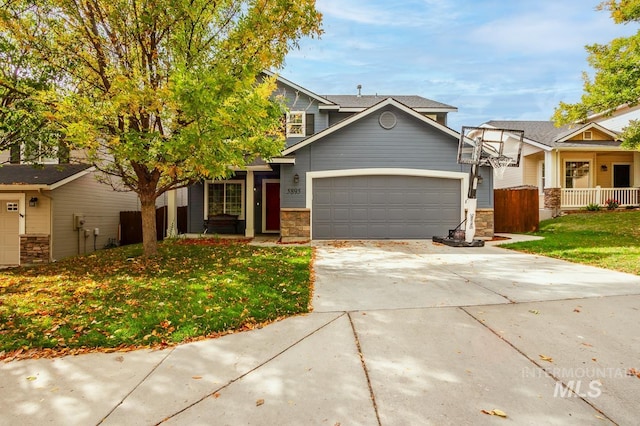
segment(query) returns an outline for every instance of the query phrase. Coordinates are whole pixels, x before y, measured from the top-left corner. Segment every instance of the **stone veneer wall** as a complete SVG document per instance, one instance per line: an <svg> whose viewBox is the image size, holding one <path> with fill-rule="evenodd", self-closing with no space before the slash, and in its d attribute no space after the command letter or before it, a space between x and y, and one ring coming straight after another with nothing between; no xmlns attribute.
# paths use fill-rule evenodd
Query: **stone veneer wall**
<svg viewBox="0 0 640 426"><path fill-rule="evenodd" d="M280 226L281 242L305 242L310 240L310 230L311 226L310 221L310 209L302 208L282 208L280 214Z"/></svg>
<svg viewBox="0 0 640 426"><path fill-rule="evenodd" d="M476 233L474 237L484 239L489 239L493 238L494 234L494 209L477 209L476 214L476 219L475 223L476 227Z"/></svg>
<svg viewBox="0 0 640 426"><path fill-rule="evenodd" d="M50 236L46 234L32 234L28 235L20 235L20 265L40 263L48 263L50 258Z"/></svg>
<svg viewBox="0 0 640 426"><path fill-rule="evenodd" d="M544 188L544 209L551 209L555 211L559 211L561 207L561 188Z"/></svg>

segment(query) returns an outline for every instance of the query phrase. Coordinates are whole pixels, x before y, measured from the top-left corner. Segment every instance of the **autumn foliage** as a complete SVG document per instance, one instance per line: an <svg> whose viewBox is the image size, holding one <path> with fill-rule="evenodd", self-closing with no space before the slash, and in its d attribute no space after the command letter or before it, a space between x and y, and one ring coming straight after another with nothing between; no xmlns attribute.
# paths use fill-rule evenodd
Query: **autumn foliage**
<svg viewBox="0 0 640 426"><path fill-rule="evenodd" d="M0 359L24 356L44 356L100 350L125 350L135 348L164 346L256 327L283 317L308 312L310 299L310 273L311 251L310 247L258 247L236 241L210 239L185 242L170 240L159 245L159 256L149 259L141 256L141 246L122 247L32 268L18 268L0 272Z"/></svg>

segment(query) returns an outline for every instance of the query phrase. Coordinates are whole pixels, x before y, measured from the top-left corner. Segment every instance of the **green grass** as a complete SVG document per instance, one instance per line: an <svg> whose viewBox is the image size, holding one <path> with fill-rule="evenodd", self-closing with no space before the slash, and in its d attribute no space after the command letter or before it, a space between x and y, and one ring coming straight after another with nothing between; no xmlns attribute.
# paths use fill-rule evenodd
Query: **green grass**
<svg viewBox="0 0 640 426"><path fill-rule="evenodd" d="M640 275L640 211L631 211L601 212L572 214L541 222L540 231L531 234L542 236L544 240L506 244L502 247L566 260L634 274Z"/></svg>
<svg viewBox="0 0 640 426"><path fill-rule="evenodd" d="M256 247L243 243L215 240L206 245L174 240L160 244L158 256L151 259L142 258L140 245L100 251L90 255L72 258L54 264L0 271L0 357L35 349L45 353L73 352L109 348L130 348L173 344L240 329L246 329L287 316L308 312L311 294L311 248L298 246Z"/></svg>

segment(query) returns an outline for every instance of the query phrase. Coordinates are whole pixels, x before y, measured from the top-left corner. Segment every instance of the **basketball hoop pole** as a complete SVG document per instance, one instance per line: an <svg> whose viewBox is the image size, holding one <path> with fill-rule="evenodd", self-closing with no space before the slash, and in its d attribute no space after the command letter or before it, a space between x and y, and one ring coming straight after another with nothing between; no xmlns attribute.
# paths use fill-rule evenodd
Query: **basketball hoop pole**
<svg viewBox="0 0 640 426"><path fill-rule="evenodd" d="M477 247L484 246L484 241L480 239L474 239L476 233L477 191L479 176L479 167L484 166L490 166L492 171L496 170L502 176L507 167L519 167L522 150L524 130L501 129L489 127L470 127L464 126L460 135L457 158L459 164L465 164L470 166L467 198L466 203L466 218L454 229L450 229L448 237L432 237L434 242L456 247ZM462 224L465 224L464 240L460 234Z"/></svg>
<svg viewBox="0 0 640 426"><path fill-rule="evenodd" d="M465 241L469 244L473 242L476 230L475 223L477 204L477 190L479 171L479 165L476 163L472 164L470 169L469 186L467 204L467 206L465 236Z"/></svg>

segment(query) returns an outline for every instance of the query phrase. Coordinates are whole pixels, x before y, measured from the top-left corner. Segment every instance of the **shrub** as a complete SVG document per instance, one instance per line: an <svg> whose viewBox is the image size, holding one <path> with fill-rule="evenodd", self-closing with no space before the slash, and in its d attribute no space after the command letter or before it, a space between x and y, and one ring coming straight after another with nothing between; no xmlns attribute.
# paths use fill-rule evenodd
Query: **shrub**
<svg viewBox="0 0 640 426"><path fill-rule="evenodd" d="M601 206L595 203L590 203L584 208L588 211L599 211L601 210Z"/></svg>
<svg viewBox="0 0 640 426"><path fill-rule="evenodd" d="M607 205L607 209L609 210L613 210L619 207L619 203L617 200L613 199L607 199L605 203Z"/></svg>

